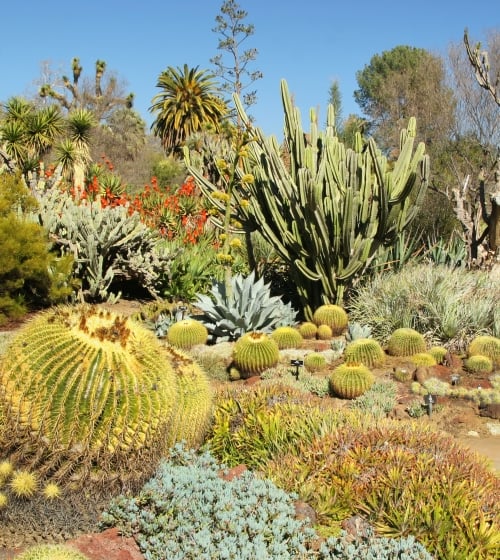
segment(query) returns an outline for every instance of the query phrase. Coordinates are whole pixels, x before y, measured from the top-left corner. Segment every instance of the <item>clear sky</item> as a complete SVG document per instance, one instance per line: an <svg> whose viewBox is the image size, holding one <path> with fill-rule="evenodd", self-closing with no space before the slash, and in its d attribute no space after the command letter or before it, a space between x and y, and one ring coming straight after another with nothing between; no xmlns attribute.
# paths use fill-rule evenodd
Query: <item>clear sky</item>
<svg viewBox="0 0 500 560"><path fill-rule="evenodd" d="M450 43L460 43L466 26L473 41L484 39L486 31L500 28L500 8L497 0L360 0L356 1L318 0L238 0L237 4L249 14L244 21L255 25L255 34L242 44L241 49L256 48L259 54L251 69L263 71L264 77L255 83L259 101L250 111L258 125L268 134L282 135L283 114L280 96L280 80L285 78L305 121L311 106L319 110L320 123L324 122L330 85L336 78L340 84L344 116L361 111L353 99L353 92L357 88L356 73L369 63L372 56L401 45L423 48L444 56ZM153 96L160 91L156 86L158 77L168 66L181 67L185 64L211 70L210 58L216 55L219 36L213 30L222 0L52 0L7 0L0 10L0 102L14 95L32 96L36 90L35 80L40 78L42 62L49 62L53 69L71 77L71 59L78 56L83 67L83 76L93 77L96 59L106 60L107 67L127 83L127 91L135 93L135 108L150 126L152 117L148 110Z"/></svg>

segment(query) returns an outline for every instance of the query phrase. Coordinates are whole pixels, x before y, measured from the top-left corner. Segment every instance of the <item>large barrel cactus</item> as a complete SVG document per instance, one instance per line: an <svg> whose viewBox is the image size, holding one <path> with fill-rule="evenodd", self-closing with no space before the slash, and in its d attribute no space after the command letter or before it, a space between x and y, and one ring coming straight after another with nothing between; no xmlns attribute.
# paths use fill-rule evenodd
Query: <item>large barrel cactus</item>
<svg viewBox="0 0 500 560"><path fill-rule="evenodd" d="M330 387L334 394L344 399L353 399L362 395L371 388L375 380L374 375L367 366L357 363L345 363L336 367L330 376L329 381Z"/></svg>
<svg viewBox="0 0 500 560"><path fill-rule="evenodd" d="M385 354L381 346L375 339L367 338L359 338L349 343L345 349L344 358L346 362L359 362L368 367L379 367L383 365L385 361Z"/></svg>
<svg viewBox="0 0 500 560"><path fill-rule="evenodd" d="M60 306L40 314L24 326L4 353L0 368L0 407L4 414L4 433L0 446L16 464L37 471L39 475L79 487L88 481L108 483L117 479L121 484L142 479L156 467L157 461L172 441L177 439L173 420L180 414L179 407L200 406L200 402L189 404L185 392L197 393L193 387L186 388L184 373L176 370L169 355L153 333L134 321L94 306ZM212 399L204 382L197 400Z"/></svg>
<svg viewBox="0 0 500 560"><path fill-rule="evenodd" d="M426 352L426 343L422 334L411 328L399 328L392 333L388 341L387 351L390 355L402 357L405 356L411 356L418 353L422 353Z"/></svg>
<svg viewBox="0 0 500 560"><path fill-rule="evenodd" d="M476 355L486 356L491 359L495 367L500 367L500 338L489 335L479 335L472 340L468 348L468 356L470 357Z"/></svg>
<svg viewBox="0 0 500 560"><path fill-rule="evenodd" d="M277 343L269 336L264 333L258 332L250 332L242 336L235 344L233 351L233 360L236 367L245 377L251 375L257 375L261 373L266 369L273 367L279 362L279 349Z"/></svg>
<svg viewBox="0 0 500 560"><path fill-rule="evenodd" d="M313 316L313 321L318 327L321 325L328 325L332 330L333 336L337 336L343 333L347 329L348 323L348 316L343 307L333 304L325 304L315 309Z"/></svg>

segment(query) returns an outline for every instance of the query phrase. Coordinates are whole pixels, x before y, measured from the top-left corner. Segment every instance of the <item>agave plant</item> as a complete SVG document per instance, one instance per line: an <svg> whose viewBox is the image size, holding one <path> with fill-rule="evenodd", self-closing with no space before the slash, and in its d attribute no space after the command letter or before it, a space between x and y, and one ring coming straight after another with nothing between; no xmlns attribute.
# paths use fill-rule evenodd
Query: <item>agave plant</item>
<svg viewBox="0 0 500 560"><path fill-rule="evenodd" d="M283 326L285 318L288 325L294 325L297 312L292 307L290 303L285 304L279 296L271 296L270 285L265 283L263 278L256 280L254 271L246 277L240 274L235 275L231 278L230 289L227 289L225 282L214 282L209 295L198 294L195 304L204 314L196 317L200 321L206 326L213 341L217 339L235 340L247 332L261 332L270 333L278 326Z"/></svg>

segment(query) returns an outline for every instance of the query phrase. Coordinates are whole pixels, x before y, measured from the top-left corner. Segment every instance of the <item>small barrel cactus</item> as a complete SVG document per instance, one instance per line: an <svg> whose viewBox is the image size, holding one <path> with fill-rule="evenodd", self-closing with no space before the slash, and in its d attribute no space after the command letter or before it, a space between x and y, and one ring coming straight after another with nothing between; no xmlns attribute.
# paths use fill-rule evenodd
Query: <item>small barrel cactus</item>
<svg viewBox="0 0 500 560"><path fill-rule="evenodd" d="M328 340L332 338L333 336L333 331L331 327L325 324L318 326L316 335L317 339L322 340Z"/></svg>
<svg viewBox="0 0 500 560"><path fill-rule="evenodd" d="M357 363L344 363L334 369L329 379L330 387L333 393L341 398L348 399L353 399L360 396L370 389L375 380L374 375L367 366Z"/></svg>
<svg viewBox="0 0 500 560"><path fill-rule="evenodd" d="M139 323L96 306L83 305L57 307L39 314L21 329L4 353L0 366L0 408L4 410L5 434L1 442L6 454L19 468L37 472L40 477L75 486L83 486L90 481L109 485L111 480L117 484L141 482L153 470L166 449L171 422L186 401L184 381L174 367L168 354L153 333Z"/></svg>
<svg viewBox="0 0 500 560"><path fill-rule="evenodd" d="M485 335L481 335L474 338L471 342L468 348L468 356L481 355L490 358L495 368L500 366L500 339L493 336Z"/></svg>
<svg viewBox="0 0 500 560"><path fill-rule="evenodd" d="M264 333L258 332L251 332L245 334L237 340L233 349L233 359L235 367L244 375L257 375L266 369L273 367L279 362L279 349L277 343L269 336Z"/></svg>
<svg viewBox="0 0 500 560"><path fill-rule="evenodd" d="M385 362L385 354L381 346L375 339L367 338L357 338L348 344L344 353L345 362L356 362L361 363L369 367L381 367Z"/></svg>
<svg viewBox="0 0 500 560"><path fill-rule="evenodd" d="M389 338L388 342L387 351L391 356L411 356L418 353L426 352L426 343L424 337L414 329L410 328L400 328L395 330Z"/></svg>
<svg viewBox="0 0 500 560"><path fill-rule="evenodd" d="M343 333L347 329L348 321L348 317L346 311L341 306L333 304L325 304L316 309L313 315L313 321L317 326L324 325L328 325L332 330L333 336L337 336Z"/></svg>
<svg viewBox="0 0 500 560"><path fill-rule="evenodd" d="M314 352L307 354L304 358L304 367L310 372L316 372L321 371L325 369L327 365L327 361L325 357L322 353L318 352Z"/></svg>
<svg viewBox="0 0 500 560"><path fill-rule="evenodd" d="M432 355L436 361L437 364L442 364L444 361L448 352L448 351L445 347L439 346L434 346L429 349L428 353Z"/></svg>
<svg viewBox="0 0 500 560"><path fill-rule="evenodd" d="M88 560L89 557L72 547L62 544L42 544L33 546L16 556L16 560Z"/></svg>
<svg viewBox="0 0 500 560"><path fill-rule="evenodd" d="M316 337L317 330L317 326L316 324L312 322L307 321L302 323L298 326L298 329L303 338L304 339L308 340L313 339Z"/></svg>
<svg viewBox="0 0 500 560"><path fill-rule="evenodd" d="M477 374L486 373L491 373L493 370L493 363L491 359L487 356L477 354L471 356L464 361L464 365L466 370L471 373Z"/></svg>
<svg viewBox="0 0 500 560"><path fill-rule="evenodd" d="M185 349L189 349L196 345L205 344L208 338L208 329L200 322L192 318L188 318L176 322L171 325L167 332L167 341L178 348Z"/></svg>
<svg viewBox="0 0 500 560"><path fill-rule="evenodd" d="M425 366L429 367L437 365L437 362L433 355L427 352L419 352L410 356L410 361L417 366Z"/></svg>
<svg viewBox="0 0 500 560"><path fill-rule="evenodd" d="M279 349L295 348L299 348L302 344L303 338L299 331L295 328L290 326L280 326L271 333L271 337L274 339L277 344Z"/></svg>

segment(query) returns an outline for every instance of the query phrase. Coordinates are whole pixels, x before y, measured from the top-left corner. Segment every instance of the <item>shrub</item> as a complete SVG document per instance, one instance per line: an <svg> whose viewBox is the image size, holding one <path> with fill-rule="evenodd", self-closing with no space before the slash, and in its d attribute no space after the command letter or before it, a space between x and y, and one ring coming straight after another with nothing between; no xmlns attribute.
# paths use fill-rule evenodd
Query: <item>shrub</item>
<svg viewBox="0 0 500 560"><path fill-rule="evenodd" d="M357 290L347 304L350 321L357 321L370 326L374 337L384 343L388 340L392 332L398 328L409 327L423 333L428 333L429 338L451 349L464 350L472 339L481 331L494 336L500 336L500 326L497 299L500 287L497 279L485 272L425 264L419 265L408 265L399 271L378 274Z"/></svg>
<svg viewBox="0 0 500 560"><path fill-rule="evenodd" d="M353 400L351 406L354 409L358 409L374 416L378 418L387 416L394 408L397 402L396 396L397 392L395 382L375 383L362 395Z"/></svg>

